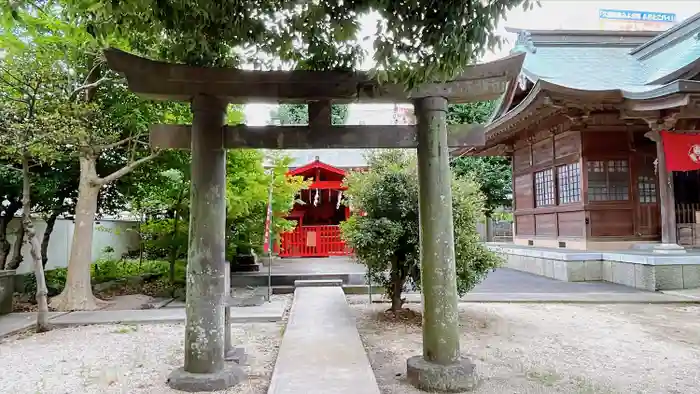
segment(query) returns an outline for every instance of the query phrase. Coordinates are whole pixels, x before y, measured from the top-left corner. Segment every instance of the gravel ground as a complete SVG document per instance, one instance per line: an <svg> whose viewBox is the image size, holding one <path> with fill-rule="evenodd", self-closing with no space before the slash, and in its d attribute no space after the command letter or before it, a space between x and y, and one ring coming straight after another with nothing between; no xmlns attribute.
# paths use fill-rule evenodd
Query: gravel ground
<svg viewBox="0 0 700 394"><path fill-rule="evenodd" d="M505 394L510 393L651 393L700 393L700 306L624 305L510 304L460 304L462 331L461 342L462 352L475 362L482 383L475 393ZM382 321L376 316L387 308L387 304L361 305L354 299L350 306L356 314L358 327L383 394L421 394L405 381L405 362L408 357L421 353L421 327ZM409 305L413 309L420 309L420 305Z"/></svg>
<svg viewBox="0 0 700 394"><path fill-rule="evenodd" d="M16 336L0 341L0 393L17 394L92 394L97 393L142 394L181 393L170 388L164 383L171 371L182 366L184 355L184 324L165 325L112 325L90 326L56 330L46 333L27 336ZM248 362L244 369L250 379L224 392L234 394L265 394L267 390L281 340L285 322L273 323L256 323L232 325L232 344L244 346L248 355Z"/></svg>

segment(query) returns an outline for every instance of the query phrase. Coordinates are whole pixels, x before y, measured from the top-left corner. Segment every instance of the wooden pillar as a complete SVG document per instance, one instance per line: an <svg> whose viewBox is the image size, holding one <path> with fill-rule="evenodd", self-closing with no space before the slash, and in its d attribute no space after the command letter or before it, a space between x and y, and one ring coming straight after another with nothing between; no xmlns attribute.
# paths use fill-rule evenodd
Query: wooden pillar
<svg viewBox="0 0 700 394"><path fill-rule="evenodd" d="M414 101L418 122L418 137L417 154L418 158L420 254L423 313L423 355L409 358L407 362L407 379L415 386L422 390L455 392L473 388L475 384L474 365L461 357L459 339L459 319L452 207L451 178L446 123L447 99L440 97L429 97Z"/></svg>
<svg viewBox="0 0 700 394"><path fill-rule="evenodd" d="M675 198L672 172L669 172L666 167L666 161L663 141L658 131L652 132L652 139L656 142L657 162L657 169L659 188L659 200L661 216L661 232L662 244L677 244L677 239L675 205Z"/></svg>

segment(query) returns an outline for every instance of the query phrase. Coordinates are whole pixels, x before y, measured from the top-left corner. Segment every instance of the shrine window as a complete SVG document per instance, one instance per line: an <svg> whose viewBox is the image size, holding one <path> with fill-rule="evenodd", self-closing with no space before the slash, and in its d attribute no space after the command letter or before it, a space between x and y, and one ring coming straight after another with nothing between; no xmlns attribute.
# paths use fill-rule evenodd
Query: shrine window
<svg viewBox="0 0 700 394"><path fill-rule="evenodd" d="M650 176L639 176L637 180L639 199L640 204L652 204L657 202L656 179Z"/></svg>
<svg viewBox="0 0 700 394"><path fill-rule="evenodd" d="M588 198L589 202L598 201L625 201L629 200L629 166L627 160L599 160L588 162L587 172L588 176Z"/></svg>
<svg viewBox="0 0 700 394"><path fill-rule="evenodd" d="M538 207L555 205L555 193L554 172L552 168L534 173L535 189L535 206Z"/></svg>
<svg viewBox="0 0 700 394"><path fill-rule="evenodd" d="M581 178L580 163L574 163L557 167L558 194L559 204L566 204L581 202Z"/></svg>

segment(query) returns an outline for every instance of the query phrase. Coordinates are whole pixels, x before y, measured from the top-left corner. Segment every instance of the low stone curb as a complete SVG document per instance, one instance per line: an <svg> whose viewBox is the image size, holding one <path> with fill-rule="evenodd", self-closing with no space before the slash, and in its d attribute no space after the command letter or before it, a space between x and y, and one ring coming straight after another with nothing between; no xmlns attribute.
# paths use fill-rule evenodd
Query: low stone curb
<svg viewBox="0 0 700 394"><path fill-rule="evenodd" d="M0 339L17 334L36 325L36 312L18 312L0 316ZM53 323L53 319L70 313L71 312L49 312L49 319L52 325Z"/></svg>
<svg viewBox="0 0 700 394"><path fill-rule="evenodd" d="M700 299L694 299L655 293L469 293L460 298L459 303L466 303L475 302L484 303L568 303L593 304L700 304ZM420 294L414 293L405 294L406 302L413 303L421 303L421 298Z"/></svg>

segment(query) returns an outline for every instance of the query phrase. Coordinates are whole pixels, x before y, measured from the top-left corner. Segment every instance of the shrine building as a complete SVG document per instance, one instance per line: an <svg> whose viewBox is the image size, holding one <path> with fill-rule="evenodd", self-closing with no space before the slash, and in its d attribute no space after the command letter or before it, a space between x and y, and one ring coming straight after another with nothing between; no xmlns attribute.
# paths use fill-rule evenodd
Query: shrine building
<svg viewBox="0 0 700 394"><path fill-rule="evenodd" d="M352 215L351 207L344 205L343 192L347 188L343 185L347 171L363 171L365 166L341 168L322 162L317 155L314 160L307 164L299 167L290 169L287 176L298 176L311 183L306 189L301 190L292 209L285 219L296 222L295 230L281 234L280 242L276 246L276 252L281 257L322 257L350 255L351 251L345 244L341 237L340 224ZM355 165L361 164L360 160L355 160Z"/></svg>
<svg viewBox="0 0 700 394"><path fill-rule="evenodd" d="M486 145L459 150L452 153L491 156L512 157L514 201L514 245L499 249L512 267L564 280L606 280L646 289L700 287L700 265L700 257L691 248L700 244L700 135L697 130L700 117L700 13L664 32L624 31L531 31L508 29L519 36L513 52L527 54L520 77L504 94L491 121L486 127ZM652 283L643 283L636 266L623 264L626 260L642 261L637 256L650 253L656 260L678 265L679 279L671 285L658 278ZM551 254L551 259L535 258L535 248ZM613 279L614 262L619 263L620 273ZM589 268L582 260L601 260ZM578 251L577 257L564 256L573 250ZM554 272L557 266L564 267L558 274Z"/></svg>

